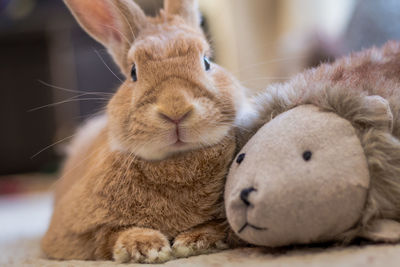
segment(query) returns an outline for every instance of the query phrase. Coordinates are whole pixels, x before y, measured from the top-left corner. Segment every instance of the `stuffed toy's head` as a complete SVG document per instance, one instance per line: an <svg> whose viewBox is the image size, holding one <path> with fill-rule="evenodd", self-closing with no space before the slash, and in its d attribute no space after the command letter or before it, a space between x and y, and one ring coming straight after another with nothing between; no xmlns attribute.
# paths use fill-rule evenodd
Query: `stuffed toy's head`
<svg viewBox="0 0 400 267"><path fill-rule="evenodd" d="M345 67L340 69L348 79L338 82L335 66L326 66L304 73L286 84L273 86L262 97L261 103L263 107L261 120L265 123L240 151L232 164L226 184L225 201L227 217L232 229L242 239L252 244L273 247L331 241L349 242L356 237L361 237L376 241L394 242L400 240L400 146L399 138L400 132L400 87L391 81L384 85L381 80L375 90L373 80L351 84L355 79L352 72L347 76ZM383 87L388 94L381 94ZM372 74L364 76L375 78Z"/></svg>
<svg viewBox="0 0 400 267"><path fill-rule="evenodd" d="M296 243L307 243L318 240L328 240L350 228L358 221L365 205L367 192L369 185L369 172L363 149L353 127L349 122L333 113L322 112L314 105L304 105L292 109L280 115L264 126L246 145L233 165L227 188L228 217L232 226L242 238L255 244L273 246L278 246Z"/></svg>

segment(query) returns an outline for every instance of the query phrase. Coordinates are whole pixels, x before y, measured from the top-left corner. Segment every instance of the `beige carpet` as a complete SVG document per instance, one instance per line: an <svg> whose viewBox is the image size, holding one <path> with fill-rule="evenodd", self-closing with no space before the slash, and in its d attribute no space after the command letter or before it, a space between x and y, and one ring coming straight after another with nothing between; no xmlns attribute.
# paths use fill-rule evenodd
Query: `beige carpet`
<svg viewBox="0 0 400 267"><path fill-rule="evenodd" d="M120 265L113 262L100 262L66 261L62 262L46 260L42 256L38 244L38 239L32 240L16 241L9 243L3 243L0 247L0 266L63 266L171 266L211 266L215 267L222 266L227 266L231 267L240 266L248 267L269 266L305 266L309 267L316 266L386 266L400 266L400 245L372 245L360 247L356 246L345 248L331 248L327 249L317 248L306 248L278 253L268 253L268 251L258 248L246 248L227 251L215 254L198 256L185 259L174 260L161 265L152 265L126 264Z"/></svg>
<svg viewBox="0 0 400 267"><path fill-rule="evenodd" d="M94 262L72 261L58 262L44 259L39 248L39 239L46 230L51 213L51 195L47 193L6 196L0 196L0 266L56 266L164 266L210 266L214 267L225 266L230 267L241 266L245 267L272 266L305 266L309 267L318 266L386 266L400 266L400 245L383 245L355 246L344 248L302 248L278 253L259 248L248 248L226 251L216 254L206 255L171 261L161 265L119 265L112 262Z"/></svg>

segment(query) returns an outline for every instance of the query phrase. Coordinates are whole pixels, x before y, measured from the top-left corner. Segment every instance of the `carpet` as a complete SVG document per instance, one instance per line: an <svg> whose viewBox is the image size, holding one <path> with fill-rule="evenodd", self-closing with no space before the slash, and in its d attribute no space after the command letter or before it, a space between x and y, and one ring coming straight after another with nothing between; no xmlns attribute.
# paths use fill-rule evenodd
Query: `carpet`
<svg viewBox="0 0 400 267"><path fill-rule="evenodd" d="M231 267L242 266L246 267L271 266L297 266L301 267L326 266L400 266L400 245L379 244L344 247L300 247L282 250L272 250L261 248L245 248L229 250L214 254L197 256L185 259L174 260L161 265L119 264L110 261L106 262L78 261L54 261L45 259L40 250L39 243L40 239L47 227L51 212L51 195L47 192L40 193L0 196L0 266L56 266L83 266L167 266L171 267L178 266L206 266L219 267L227 266Z"/></svg>
<svg viewBox="0 0 400 267"><path fill-rule="evenodd" d="M167 266L171 267L178 266L185 266L189 267L200 266L210 266L214 267L225 266L233 267L240 266L250 267L295 266L303 267L324 266L339 266L343 267L352 266L383 266L388 267L393 266L400 266L400 245L379 245L355 246L343 248L306 248L289 250L284 252L272 252L266 249L260 248L242 248L233 250L229 250L214 254L197 256L185 259L174 260L163 264L154 265L150 264L119 264L109 261L56 261L44 259L39 248L39 239L25 239L17 241L0 244L0 266L29 266L58 267L81 266L83 267L96 266Z"/></svg>

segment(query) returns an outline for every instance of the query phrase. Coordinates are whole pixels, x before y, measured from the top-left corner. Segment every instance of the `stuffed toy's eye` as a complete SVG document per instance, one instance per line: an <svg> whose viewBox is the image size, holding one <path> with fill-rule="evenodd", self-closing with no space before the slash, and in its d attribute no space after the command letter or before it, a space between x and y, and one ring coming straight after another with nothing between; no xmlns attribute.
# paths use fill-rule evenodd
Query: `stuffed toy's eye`
<svg viewBox="0 0 400 267"><path fill-rule="evenodd" d="M243 153L239 155L236 160L236 163L240 164L244 159L245 157L245 153Z"/></svg>
<svg viewBox="0 0 400 267"><path fill-rule="evenodd" d="M132 67L131 72L132 81L136 82L137 80L137 75L135 63Z"/></svg>
<svg viewBox="0 0 400 267"><path fill-rule="evenodd" d="M208 58L206 57L204 57L204 63L205 69L206 71L210 70L211 66L211 64Z"/></svg>
<svg viewBox="0 0 400 267"><path fill-rule="evenodd" d="M307 161L311 160L312 154L312 152L310 151L305 151L303 154L303 158L306 162Z"/></svg>

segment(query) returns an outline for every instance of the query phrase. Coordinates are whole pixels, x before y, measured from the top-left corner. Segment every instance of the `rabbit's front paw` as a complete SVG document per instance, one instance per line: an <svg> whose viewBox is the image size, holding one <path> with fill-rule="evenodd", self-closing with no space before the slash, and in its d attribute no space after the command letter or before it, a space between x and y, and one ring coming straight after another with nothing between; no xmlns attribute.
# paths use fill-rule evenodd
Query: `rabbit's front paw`
<svg viewBox="0 0 400 267"><path fill-rule="evenodd" d="M123 263L128 262L153 263L161 263L172 259L172 251L168 239L160 232L155 230L142 228L131 228L120 233L113 249L113 258L115 261Z"/></svg>
<svg viewBox="0 0 400 267"><path fill-rule="evenodd" d="M227 249L228 247L223 241L226 236L224 232L215 231L214 227L209 228L207 227L203 228L190 230L186 232L180 234L175 238L174 243L172 248L175 257L179 258L188 257L194 255L204 254L220 250Z"/></svg>

